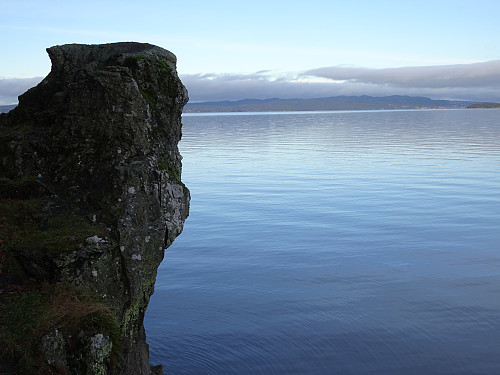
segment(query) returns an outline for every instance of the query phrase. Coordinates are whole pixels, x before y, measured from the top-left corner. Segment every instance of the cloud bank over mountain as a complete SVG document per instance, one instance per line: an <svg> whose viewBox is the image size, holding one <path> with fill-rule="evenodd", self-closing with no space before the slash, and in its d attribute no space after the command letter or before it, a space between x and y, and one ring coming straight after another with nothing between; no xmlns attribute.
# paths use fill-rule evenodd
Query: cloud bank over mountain
<svg viewBox="0 0 500 375"><path fill-rule="evenodd" d="M263 71L250 74L207 74L185 75L182 78L189 90L192 101L233 100L248 98L264 99L277 97L282 98L309 98L345 95L370 95L375 96L398 95L424 96L436 99L448 99L482 101L500 101L500 59L481 63L378 69L341 66L324 67L293 74L276 73L269 71Z"/></svg>
<svg viewBox="0 0 500 375"><path fill-rule="evenodd" d="M380 85L390 85L395 87L410 88L429 88L433 89L452 88L500 88L500 60L496 60L479 63L450 65L373 69L339 66L327 67L315 69L304 72L305 75L327 78L332 80Z"/></svg>
<svg viewBox="0 0 500 375"><path fill-rule="evenodd" d="M482 101L500 101L500 60L465 64L388 68L380 69L346 66L335 66L318 68L300 72L279 72L266 70L245 74L223 73L180 74L181 79L188 89L191 102L234 100L249 98L261 99L276 98L315 98L345 95L350 96L362 95L381 96L398 95L421 96L438 99ZM39 82L41 77L25 79L0 79L0 104L11 104L17 102L17 96Z"/></svg>

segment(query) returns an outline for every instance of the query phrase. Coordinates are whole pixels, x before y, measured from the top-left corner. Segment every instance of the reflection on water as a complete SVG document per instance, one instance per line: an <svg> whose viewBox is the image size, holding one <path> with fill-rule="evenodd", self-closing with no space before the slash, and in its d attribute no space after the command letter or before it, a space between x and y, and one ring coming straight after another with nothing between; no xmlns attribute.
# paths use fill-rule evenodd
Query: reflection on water
<svg viewBox="0 0 500 375"><path fill-rule="evenodd" d="M185 116L181 152L184 157L183 180L192 192L191 212L183 233L169 249L159 271L155 293L145 318L152 363L163 363L168 374L500 374L500 178L500 110L445 110L441 111L396 111Z"/></svg>

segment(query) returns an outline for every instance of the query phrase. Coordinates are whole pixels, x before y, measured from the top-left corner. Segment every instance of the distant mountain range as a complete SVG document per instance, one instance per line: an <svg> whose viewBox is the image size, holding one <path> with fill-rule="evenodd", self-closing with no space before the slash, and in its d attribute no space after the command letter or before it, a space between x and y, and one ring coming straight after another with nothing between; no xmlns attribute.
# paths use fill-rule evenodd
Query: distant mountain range
<svg viewBox="0 0 500 375"><path fill-rule="evenodd" d="M397 95L393 96L378 97L368 96L339 96L322 98L306 99L281 99L277 98L269 99L248 99L233 101L220 101L193 103L188 103L184 108L184 113L213 112L262 112L285 111L314 111L337 110L382 110L411 109L452 109L463 108L479 102L465 101L435 100L424 97L401 96Z"/></svg>

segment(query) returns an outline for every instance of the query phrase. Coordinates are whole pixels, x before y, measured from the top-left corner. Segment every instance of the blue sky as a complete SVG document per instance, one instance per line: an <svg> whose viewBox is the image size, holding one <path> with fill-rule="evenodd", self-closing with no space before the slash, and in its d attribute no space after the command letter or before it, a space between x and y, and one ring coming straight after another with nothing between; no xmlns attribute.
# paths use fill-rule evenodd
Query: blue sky
<svg viewBox="0 0 500 375"><path fill-rule="evenodd" d="M494 0L477 2L436 0L405 1L377 0L243 1L118 1L0 0L0 38L2 49L0 64L0 104L15 101L18 94L34 84L50 71L50 62L44 48L65 43L104 43L120 41L135 41L153 43L171 51L178 56L178 71L189 92L192 101L276 97L314 97L340 95L389 95L394 94L423 95L435 98L483 100L500 100L500 21L500 1Z"/></svg>

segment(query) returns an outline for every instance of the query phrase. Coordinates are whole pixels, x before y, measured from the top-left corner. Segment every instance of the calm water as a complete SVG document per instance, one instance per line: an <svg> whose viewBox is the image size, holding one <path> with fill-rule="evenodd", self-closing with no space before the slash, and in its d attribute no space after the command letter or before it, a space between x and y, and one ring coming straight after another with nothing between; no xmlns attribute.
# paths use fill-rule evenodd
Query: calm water
<svg viewBox="0 0 500 375"><path fill-rule="evenodd" d="M184 232L166 252L145 321L152 363L163 363L167 374L500 374L500 110L441 110L184 116L184 136L179 148L184 157L183 179L192 191L191 213Z"/></svg>

